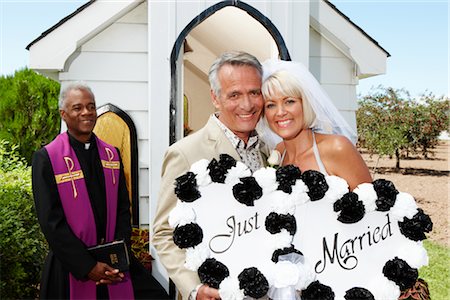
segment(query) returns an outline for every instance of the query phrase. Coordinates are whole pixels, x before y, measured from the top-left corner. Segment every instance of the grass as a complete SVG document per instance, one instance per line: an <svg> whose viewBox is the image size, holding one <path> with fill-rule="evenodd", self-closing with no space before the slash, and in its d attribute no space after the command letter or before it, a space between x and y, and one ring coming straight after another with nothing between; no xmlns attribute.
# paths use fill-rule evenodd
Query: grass
<svg viewBox="0 0 450 300"><path fill-rule="evenodd" d="M431 241L425 240L424 242L424 246L427 250L429 258L429 265L419 269L419 277L424 279L428 283L430 292L431 299L436 300L445 300L450 299L450 248L441 245Z"/></svg>

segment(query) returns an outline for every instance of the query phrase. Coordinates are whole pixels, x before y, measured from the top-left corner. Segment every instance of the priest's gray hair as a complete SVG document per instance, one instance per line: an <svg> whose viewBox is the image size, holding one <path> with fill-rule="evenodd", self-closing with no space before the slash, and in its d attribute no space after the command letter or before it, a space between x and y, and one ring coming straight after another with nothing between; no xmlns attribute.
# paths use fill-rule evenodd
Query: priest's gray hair
<svg viewBox="0 0 450 300"><path fill-rule="evenodd" d="M61 91L59 97L58 105L60 110L64 110L65 101L66 101L68 93L73 90L79 90L88 92L92 100L95 102L95 98L94 94L91 89L86 83L82 82L74 82L65 86Z"/></svg>
<svg viewBox="0 0 450 300"><path fill-rule="evenodd" d="M239 66L247 66L254 67L262 79L263 72L261 63L259 62L257 58L250 54L242 51L229 51L224 53L214 61L210 68L208 76L211 88L215 95L219 98L221 91L221 86L220 81L218 77L218 73L222 66L226 65Z"/></svg>

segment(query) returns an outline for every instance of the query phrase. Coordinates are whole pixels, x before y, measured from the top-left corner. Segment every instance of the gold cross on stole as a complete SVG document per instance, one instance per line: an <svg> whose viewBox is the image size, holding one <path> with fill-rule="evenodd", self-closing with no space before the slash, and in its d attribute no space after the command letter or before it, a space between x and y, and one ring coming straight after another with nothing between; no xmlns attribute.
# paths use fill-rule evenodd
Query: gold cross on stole
<svg viewBox="0 0 450 300"><path fill-rule="evenodd" d="M118 161L113 161L114 155L114 154L111 149L107 148L105 148L108 157L108 161L102 160L102 164L104 168L111 169L111 172L113 181L113 185L117 184L116 183L116 181L114 171L115 169L119 169L120 167L120 162Z"/></svg>
<svg viewBox="0 0 450 300"><path fill-rule="evenodd" d="M55 176L56 182L57 184L64 183L70 181L71 181L73 192L74 199L75 197L76 199L78 195L77 190L75 184L75 180L83 179L84 175L81 169L73 172L74 164L73 160L69 157L64 157L64 160L67 167L68 172L67 173L57 174Z"/></svg>

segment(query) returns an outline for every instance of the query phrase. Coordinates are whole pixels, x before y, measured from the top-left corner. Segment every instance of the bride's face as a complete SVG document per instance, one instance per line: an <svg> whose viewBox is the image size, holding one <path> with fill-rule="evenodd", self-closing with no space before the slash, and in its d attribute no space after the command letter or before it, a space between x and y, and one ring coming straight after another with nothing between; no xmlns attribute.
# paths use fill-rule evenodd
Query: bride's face
<svg viewBox="0 0 450 300"><path fill-rule="evenodd" d="M302 101L299 97L294 97L281 95L277 95L270 99L265 99L265 116L270 127L274 132L284 139L291 139L297 136L304 127L304 122L302 105Z"/></svg>

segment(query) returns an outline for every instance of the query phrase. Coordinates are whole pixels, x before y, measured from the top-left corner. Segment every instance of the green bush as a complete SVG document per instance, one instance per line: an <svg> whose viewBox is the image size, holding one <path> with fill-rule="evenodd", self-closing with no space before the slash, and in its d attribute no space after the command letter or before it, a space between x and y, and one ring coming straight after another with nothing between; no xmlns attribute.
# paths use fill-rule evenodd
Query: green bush
<svg viewBox="0 0 450 300"><path fill-rule="evenodd" d="M18 156L17 153L18 146L16 145L12 145L9 141L3 140L0 139L0 169L4 171L5 172L11 171L18 168L22 169L26 167L27 163L23 158Z"/></svg>
<svg viewBox="0 0 450 300"><path fill-rule="evenodd" d="M0 289L1 299L36 299L38 292L38 287L41 275L41 270L48 248L39 226L35 212L31 184L31 168L26 166L13 150L4 149L9 144L0 140L0 237L1 279Z"/></svg>
<svg viewBox="0 0 450 300"><path fill-rule="evenodd" d="M60 120L58 108L58 99L60 84L41 75L29 69L25 69L15 72L14 76L0 76L0 139L4 139L10 141L14 144L18 145L18 152L30 165L33 152L51 141L60 132Z"/></svg>

